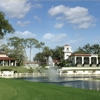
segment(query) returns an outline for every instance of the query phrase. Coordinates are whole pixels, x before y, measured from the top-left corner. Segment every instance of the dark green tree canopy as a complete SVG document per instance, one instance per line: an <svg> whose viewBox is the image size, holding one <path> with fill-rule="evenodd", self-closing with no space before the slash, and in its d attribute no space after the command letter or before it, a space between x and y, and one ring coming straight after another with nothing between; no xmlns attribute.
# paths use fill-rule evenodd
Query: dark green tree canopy
<svg viewBox="0 0 100 100"><path fill-rule="evenodd" d="M0 12L0 38L2 39L6 33L13 33L15 31L12 26L9 22L9 21L5 19L5 16L3 12Z"/></svg>
<svg viewBox="0 0 100 100"><path fill-rule="evenodd" d="M73 53L78 53L85 54L83 53L88 54L99 54L100 52L100 48L99 44L95 44L91 45L89 44L84 45L86 46L80 47Z"/></svg>

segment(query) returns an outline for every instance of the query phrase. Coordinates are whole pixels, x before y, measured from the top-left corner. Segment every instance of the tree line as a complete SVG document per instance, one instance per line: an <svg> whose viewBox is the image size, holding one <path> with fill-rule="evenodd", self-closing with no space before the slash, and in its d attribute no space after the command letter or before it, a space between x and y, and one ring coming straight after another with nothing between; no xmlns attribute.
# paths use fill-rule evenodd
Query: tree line
<svg viewBox="0 0 100 100"><path fill-rule="evenodd" d="M48 59L50 55L53 59L54 60L61 61L63 58L63 45L62 47L58 46L54 49L50 49L50 47L46 46L45 46L42 48L42 52L37 53L33 59L35 61L36 61L41 64L46 64L48 60Z"/></svg>
<svg viewBox="0 0 100 100"><path fill-rule="evenodd" d="M0 12L0 39L1 39L8 33L14 33L15 30L14 29L7 19L5 19L5 14L2 12Z"/></svg>
<svg viewBox="0 0 100 100"><path fill-rule="evenodd" d="M80 47L73 53L77 53L88 54L99 54L100 52L100 45L99 44L95 44L91 45L89 44L84 45L86 46Z"/></svg>
<svg viewBox="0 0 100 100"><path fill-rule="evenodd" d="M10 37L7 43L8 44L2 44L0 47L0 52L4 52L10 57L11 57L15 58L19 65L22 65L23 63L28 61L28 58L26 53L26 49L28 49L29 47L30 51L30 57L29 55L30 59L31 62L31 54L32 48L39 48L39 49L45 44L42 42L40 42L34 38L29 38L23 39L25 38L12 37L11 39Z"/></svg>
<svg viewBox="0 0 100 100"><path fill-rule="evenodd" d="M9 56L15 58L19 64L20 65L21 65L25 62L27 61L27 57L26 50L28 47L30 50L30 61L31 59L31 54L32 48L38 48L38 49L42 48L42 52L37 53L33 59L33 60L38 62L40 63L45 62L47 61L49 56L51 56L54 60L58 60L59 61L63 60L64 57L62 56L64 56L63 51L63 45L62 47L58 46L54 49L51 49L47 46L45 46L45 43L41 42L40 43L37 39L33 38L29 38L23 39L25 38L11 37L13 38L9 38L9 40L7 44L2 44L0 47L0 52L4 52ZM5 20L5 14L2 12L0 12L0 39L3 39L6 34L10 33L14 33L15 29L12 26L6 18ZM91 54L96 54L100 55L100 45L98 44L91 45L89 44L84 45L86 46L80 47L74 52L72 53Z"/></svg>
<svg viewBox="0 0 100 100"><path fill-rule="evenodd" d="M30 61L31 59L31 52L32 48L39 48L39 49L45 44L42 42L40 42L34 38L30 38L24 39L25 38L11 37L13 38L9 38L9 40L7 44L2 44L0 47L0 52L4 52L9 56L15 58L19 64L20 65L24 63L27 59L26 48L29 48L30 50ZM15 30L12 26L6 18L5 20L5 14L2 12L0 12L0 39L3 39L6 34L10 33L10 34L15 32Z"/></svg>
<svg viewBox="0 0 100 100"><path fill-rule="evenodd" d="M50 48L46 46L47 47L44 47L42 52L37 53L34 58L34 60L39 62L41 65L42 62L46 62L47 61L49 56L50 56L54 59L53 60L61 61L59 62L65 62L63 58L64 58L64 54L63 51L64 47L62 46L63 47L58 46L54 49L50 49ZM100 45L99 44L95 44L91 45L89 44L87 44L82 47L78 47L78 49L77 50L72 53L74 54L96 54L100 55ZM68 63L68 60L67 61Z"/></svg>

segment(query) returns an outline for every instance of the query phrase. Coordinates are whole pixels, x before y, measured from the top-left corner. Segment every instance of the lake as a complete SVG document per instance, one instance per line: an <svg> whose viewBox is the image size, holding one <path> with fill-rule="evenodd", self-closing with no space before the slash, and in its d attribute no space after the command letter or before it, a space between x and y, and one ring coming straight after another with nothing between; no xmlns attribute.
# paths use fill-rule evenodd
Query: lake
<svg viewBox="0 0 100 100"><path fill-rule="evenodd" d="M63 86L67 86L72 87L85 89L96 90L100 90L100 76L95 75L97 76L93 76L89 75L91 76L60 76L62 77L58 76L57 77L53 79L54 78L50 79L47 77L24 77L23 80L31 81L35 82L39 82L51 84L55 84Z"/></svg>

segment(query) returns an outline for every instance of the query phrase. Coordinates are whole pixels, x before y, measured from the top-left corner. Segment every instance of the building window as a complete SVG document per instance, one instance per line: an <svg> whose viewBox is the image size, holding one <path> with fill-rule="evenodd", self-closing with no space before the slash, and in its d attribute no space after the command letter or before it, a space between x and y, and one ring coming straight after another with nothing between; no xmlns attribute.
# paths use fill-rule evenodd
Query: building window
<svg viewBox="0 0 100 100"><path fill-rule="evenodd" d="M69 48L66 49L69 50Z"/></svg>

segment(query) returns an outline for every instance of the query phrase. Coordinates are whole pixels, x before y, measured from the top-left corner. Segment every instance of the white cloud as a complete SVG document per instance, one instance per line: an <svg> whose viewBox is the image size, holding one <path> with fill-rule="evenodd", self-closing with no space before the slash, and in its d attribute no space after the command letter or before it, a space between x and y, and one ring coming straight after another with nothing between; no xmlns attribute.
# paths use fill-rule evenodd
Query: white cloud
<svg viewBox="0 0 100 100"><path fill-rule="evenodd" d="M22 38L26 38L24 39L29 38L33 38L37 35L32 33L33 32L28 31L20 32L22 31L17 31L13 34L6 34L4 38L5 39L0 40L1 45L2 44L6 44L9 39L9 38L17 36L16 37Z"/></svg>
<svg viewBox="0 0 100 100"><path fill-rule="evenodd" d="M35 19L39 21L40 22L41 22L41 18L35 15L34 18Z"/></svg>
<svg viewBox="0 0 100 100"><path fill-rule="evenodd" d="M42 8L42 5L38 3L36 4L35 5L34 3L33 8Z"/></svg>
<svg viewBox="0 0 100 100"><path fill-rule="evenodd" d="M21 18L25 16L28 11L29 11L31 7L31 3L27 1L30 1L28 0L0 0L0 9L6 14L10 17L13 18Z"/></svg>
<svg viewBox="0 0 100 100"><path fill-rule="evenodd" d="M59 14L64 13L67 9L68 8L62 5L59 6L53 7L51 9L50 8L48 12L51 16L55 16Z"/></svg>
<svg viewBox="0 0 100 100"><path fill-rule="evenodd" d="M21 26L22 27L23 27L30 23L30 21L26 21L22 22L23 21L17 21L17 25Z"/></svg>
<svg viewBox="0 0 100 100"><path fill-rule="evenodd" d="M83 7L78 6L73 8L67 7L63 5L59 5L61 6L52 7L51 10L50 8L48 12L52 17L57 16L56 20L65 20L69 23L73 25L74 28L78 28L81 29L81 28L85 29L96 25L95 24L96 19L91 15L89 13L88 9Z"/></svg>
<svg viewBox="0 0 100 100"><path fill-rule="evenodd" d="M79 41L77 40L69 40L68 42L69 44L73 43L73 44Z"/></svg>
<svg viewBox="0 0 100 100"><path fill-rule="evenodd" d="M77 45L78 43L78 45L86 39L82 38L71 39L71 37L67 43L73 45Z"/></svg>
<svg viewBox="0 0 100 100"><path fill-rule="evenodd" d="M64 24L62 23L56 23L54 27L57 28L62 28Z"/></svg>
<svg viewBox="0 0 100 100"><path fill-rule="evenodd" d="M36 34L31 33L33 32L28 31L20 32L21 31L16 31L15 34L12 34L21 38L31 38L36 36Z"/></svg>
<svg viewBox="0 0 100 100"><path fill-rule="evenodd" d="M63 18L63 16L60 16L56 17L56 20L62 20Z"/></svg>
<svg viewBox="0 0 100 100"><path fill-rule="evenodd" d="M37 35L32 33L33 32L28 31L20 32L22 31L17 31L13 34L7 34L5 37L5 39L9 39L11 37L18 36L16 37L23 38L32 38L33 36L33 38Z"/></svg>
<svg viewBox="0 0 100 100"><path fill-rule="evenodd" d="M43 37L44 40L50 40L54 38L55 36L55 35L50 33L46 33Z"/></svg>
<svg viewBox="0 0 100 100"><path fill-rule="evenodd" d="M43 38L45 40L49 42L57 43L62 42L66 40L67 36L65 33L58 34L54 34L48 33L44 35Z"/></svg>

